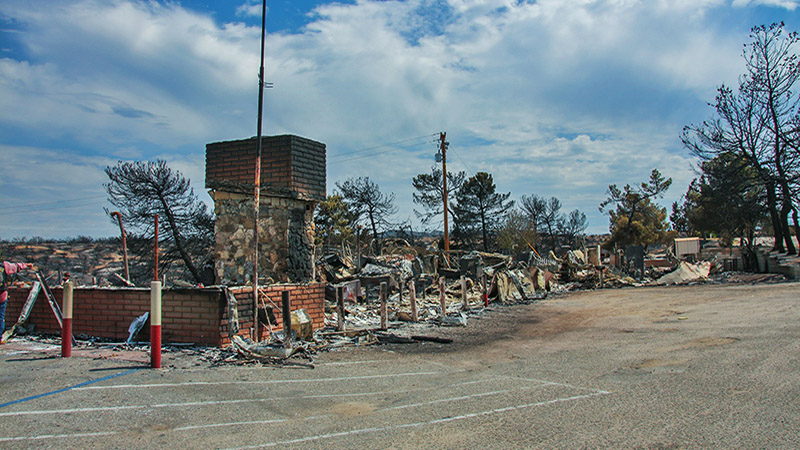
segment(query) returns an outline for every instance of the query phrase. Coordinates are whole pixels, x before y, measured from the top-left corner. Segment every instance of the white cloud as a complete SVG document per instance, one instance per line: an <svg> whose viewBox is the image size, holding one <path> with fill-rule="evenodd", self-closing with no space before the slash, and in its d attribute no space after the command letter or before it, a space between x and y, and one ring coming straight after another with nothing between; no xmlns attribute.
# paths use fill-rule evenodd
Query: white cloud
<svg viewBox="0 0 800 450"><path fill-rule="evenodd" d="M242 4L236 8L236 15L241 16L261 17L263 5L262 1L256 0L248 0L247 2Z"/></svg>
<svg viewBox="0 0 800 450"><path fill-rule="evenodd" d="M579 207L590 216L595 232L604 230L607 222L595 212L608 184L644 181L655 166L676 179L671 195L683 191L691 175L691 159L681 150L678 138L682 125L704 119L717 84L734 82L742 67L739 53L748 31L709 20L718 11L746 16L756 3L794 10L797 1L725 1L542 0L533 2L471 0L384 2L361 0L353 4L330 3L316 8L302 31L270 34L267 40L266 80L276 85L265 93L264 134L294 133L328 143L328 156L445 130L454 148L453 170L491 171L500 189L513 192L513 197L533 193L561 198L567 210ZM18 23L23 51L0 61L0 125L52 143L67 140L73 155L111 154L126 158L167 159L189 177L201 197L204 143L255 135L260 28L239 23L223 23L170 2L77 0L64 2L5 2L0 12ZM368 176L397 195L402 217L412 216L410 177L429 169L435 146L421 146L329 166L329 187L350 176ZM242 18L260 14L260 2L252 0L228 7Z"/></svg>
<svg viewBox="0 0 800 450"><path fill-rule="evenodd" d="M793 11L797 8L800 3L798 0L733 0L732 5L736 7L747 7L753 5L761 5L782 8Z"/></svg>

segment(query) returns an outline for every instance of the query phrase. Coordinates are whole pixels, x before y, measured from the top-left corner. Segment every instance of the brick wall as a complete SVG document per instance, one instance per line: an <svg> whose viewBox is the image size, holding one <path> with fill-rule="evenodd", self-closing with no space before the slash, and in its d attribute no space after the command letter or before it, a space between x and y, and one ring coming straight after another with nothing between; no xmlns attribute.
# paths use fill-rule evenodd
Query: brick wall
<svg viewBox="0 0 800 450"><path fill-rule="evenodd" d="M261 187L268 191L272 190L287 196L316 201L324 201L326 194L326 144L292 135L262 137ZM229 183L254 187L255 165L257 150L257 139L253 137L248 139L210 143L206 145L206 188L219 189L221 184Z"/></svg>
<svg viewBox="0 0 800 450"><path fill-rule="evenodd" d="M309 284L277 284L259 288L267 295L263 300L276 322L272 324L274 332L282 329L282 291L286 290L290 291L291 311L305 309L312 320L314 330L324 327L325 283L311 283ZM253 325L253 300L252 287L251 286L230 288L238 303L238 313L240 330L239 335L250 338ZM221 333L222 345L226 345L230 343L228 336L228 320L227 309L223 313ZM259 340L266 339L269 335L269 328L262 324L259 328Z"/></svg>
<svg viewBox="0 0 800 450"><path fill-rule="evenodd" d="M217 288L199 289L163 289L162 294L162 342L167 343L194 343L199 345L222 346L230 343L228 335L227 301L222 290ZM73 293L73 333L125 341L128 337L128 327L135 318L150 310L150 290L146 288L116 288L76 287ZM266 288L267 295L279 306L274 316L279 320L274 326L275 331L281 329L280 298L282 290L289 290L292 301L292 311L304 308L312 319L314 329L324 327L324 283L314 283L305 285L271 285ZM59 333L60 329L43 292L39 296L27 322L35 325L37 331ZM232 288L239 302L240 335L249 337L252 326L252 287ZM21 288L10 288L5 324L10 328L16 321L30 290ZM137 341L149 341L149 327L140 331ZM61 288L55 286L53 293L61 307L63 294ZM263 330L262 338L267 337L267 330Z"/></svg>

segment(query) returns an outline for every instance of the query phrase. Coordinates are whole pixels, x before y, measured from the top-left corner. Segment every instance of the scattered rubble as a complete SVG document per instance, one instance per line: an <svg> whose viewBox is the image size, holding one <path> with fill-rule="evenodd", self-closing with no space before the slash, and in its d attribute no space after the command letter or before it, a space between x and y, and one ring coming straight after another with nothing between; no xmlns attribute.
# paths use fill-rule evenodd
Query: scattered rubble
<svg viewBox="0 0 800 450"><path fill-rule="evenodd" d="M432 343L445 345L453 341L434 335L438 327L464 327L487 311L490 304L534 303L564 292L591 289L703 283L745 283L778 282L786 280L784 275L743 273L730 270L732 253L713 255L697 263L675 259L669 251L645 257L644 268L632 270L613 258L602 258L599 246L585 250L566 250L559 256L551 251L544 258L534 251L523 258L484 252L453 252L449 262L438 253L423 254L407 244L395 248L391 254L375 256L360 256L360 267L347 253L327 255L317 261L318 275L326 284L325 328L312 330L312 322L305 310L292 311L291 340L286 344L281 332L273 333L266 342L255 343L233 335L232 345L225 349L164 345L164 351L192 352L211 365L232 364L264 364L313 368L313 357L317 352L361 345ZM148 320L146 313L130 323L128 340L124 342L108 342L79 335L76 348L104 348L113 352L139 349L146 351L147 343L136 342L136 336ZM229 328L235 335L239 329L235 298L227 291ZM19 334L27 333L26 339L52 339L46 335L33 335L22 320L15 328ZM342 293L344 304L343 320L340 325L337 303L338 292ZM381 305L385 297L386 319L381 321ZM416 309L412 309L411 299L413 285ZM42 280L30 281L31 289ZM385 282L386 294L382 294L381 286Z"/></svg>
<svg viewBox="0 0 800 450"><path fill-rule="evenodd" d="M707 280L712 267L711 261L704 261L697 264L693 264L682 260L674 271L670 272L654 281L648 284L657 285L686 284L693 282Z"/></svg>

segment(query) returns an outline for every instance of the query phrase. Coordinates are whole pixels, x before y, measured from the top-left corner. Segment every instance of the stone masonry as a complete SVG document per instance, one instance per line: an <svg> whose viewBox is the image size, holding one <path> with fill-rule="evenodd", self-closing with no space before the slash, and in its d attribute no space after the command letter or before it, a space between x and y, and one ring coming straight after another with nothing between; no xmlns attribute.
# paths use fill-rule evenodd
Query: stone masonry
<svg viewBox="0 0 800 450"><path fill-rule="evenodd" d="M262 137L261 189L259 211L259 278L276 283L306 283L313 280L313 212L317 203L325 199L326 177L325 156L326 148L324 144L294 135ZM212 143L206 145L206 186L214 200L216 217L215 232L215 274L218 284L243 285L252 283L253 264L254 212L253 197L257 139L249 139Z"/></svg>

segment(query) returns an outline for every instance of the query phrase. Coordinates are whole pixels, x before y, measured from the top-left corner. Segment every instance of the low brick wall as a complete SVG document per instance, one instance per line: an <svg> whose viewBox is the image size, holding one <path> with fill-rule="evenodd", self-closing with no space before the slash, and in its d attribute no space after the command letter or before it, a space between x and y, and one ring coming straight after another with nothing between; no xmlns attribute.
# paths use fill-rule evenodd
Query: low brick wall
<svg viewBox="0 0 800 450"><path fill-rule="evenodd" d="M167 288L162 291L162 339L163 343L194 343L199 345L224 346L230 343L228 332L227 301L221 288ZM135 318L150 310L150 290L146 288L120 288L76 287L73 293L73 333L125 341L128 337L128 327ZM273 331L282 329L280 309L281 292L288 289L292 303L291 310L305 309L312 319L314 330L324 326L324 283L271 285L264 289L268 296L277 306L273 313L278 322L273 325ZM41 291L28 320L28 324L34 324L37 331L59 333L60 329L43 292ZM239 302L240 336L249 337L253 323L252 304L252 287L231 288ZM14 324L29 293L29 289L13 287L9 289L9 298L6 313L6 326L10 328ZM52 292L61 307L63 293L61 287L54 287ZM143 329L137 340L149 340L149 329ZM265 326L260 333L262 340L269 334Z"/></svg>
<svg viewBox="0 0 800 450"><path fill-rule="evenodd" d="M314 330L324 327L325 283L311 283L309 284L277 284L264 287L260 287L261 292L267 295L263 302L277 321L272 323L273 331L282 330L282 292L287 289L290 293L291 311L305 309L312 320ZM253 300L252 287L234 287L230 288L238 302L239 336L251 337L253 325ZM222 312L222 318L220 332L221 341L219 345L224 346L230 344L228 329L228 317L226 306ZM259 340L265 340L269 335L269 328L262 324L259 328Z"/></svg>

